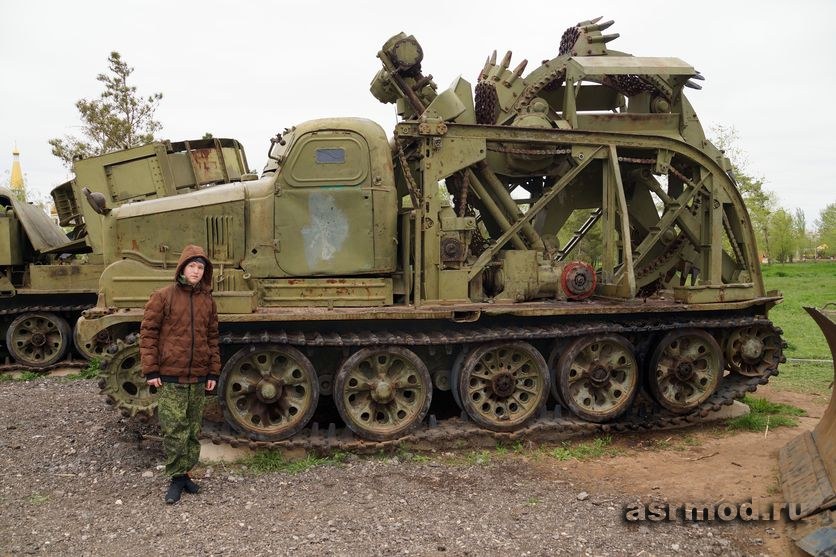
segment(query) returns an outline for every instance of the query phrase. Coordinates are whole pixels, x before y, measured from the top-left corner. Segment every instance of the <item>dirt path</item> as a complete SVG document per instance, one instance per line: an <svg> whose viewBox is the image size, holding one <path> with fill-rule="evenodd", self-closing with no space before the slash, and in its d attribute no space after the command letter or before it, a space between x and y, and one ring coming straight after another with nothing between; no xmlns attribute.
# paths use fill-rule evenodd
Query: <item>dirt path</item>
<svg viewBox="0 0 836 557"><path fill-rule="evenodd" d="M799 418L799 427L772 429L765 433L743 432L728 433L722 426L691 428L682 431L623 436L616 443L622 452L617 456L599 459L574 466L550 460L538 461L536 466L544 479L568 478L594 493L603 487L607 492L612 490L641 502L662 501L680 507L685 503L703 503L715 506L724 501L738 503L751 501L754 508L770 509L773 502L782 503L777 464L778 452L784 445L804 430L812 430L823 414L827 401L824 397L775 390L767 386L760 389L755 396L800 407L807 412L807 416ZM785 523L781 522L754 522L743 525L744 540L755 546L763 544L765 552L776 555L788 554L790 548ZM723 532L724 528L742 526L738 520L731 524L716 523L717 530Z"/></svg>
<svg viewBox="0 0 836 557"><path fill-rule="evenodd" d="M776 449L797 432L784 429L762 434L725 435L711 429L681 431L647 437L627 436L615 440L621 454L591 461L559 461L528 451L518 455L475 457L468 452L429 455L430 459L388 455L381 458L351 458L341 465L312 468L295 475L279 472L255 475L238 467L215 465L199 471L203 492L171 507L162 503L165 481L158 468L161 456L157 442L137 443L125 421L101 402L93 382L51 378L0 384L0 555L40 553L62 555L212 554L393 555L738 555L783 554L781 525L770 523L626 523L623 510L633 502L663 499L679 503L686 497L707 501L773 497ZM801 427L812 427L815 418L804 419Z"/></svg>

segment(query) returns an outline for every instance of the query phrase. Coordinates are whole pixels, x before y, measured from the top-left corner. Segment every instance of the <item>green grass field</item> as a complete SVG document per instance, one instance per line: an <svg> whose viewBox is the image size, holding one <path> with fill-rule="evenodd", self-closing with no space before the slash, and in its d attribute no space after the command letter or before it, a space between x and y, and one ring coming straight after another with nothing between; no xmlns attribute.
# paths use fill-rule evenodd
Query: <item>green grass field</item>
<svg viewBox="0 0 836 557"><path fill-rule="evenodd" d="M770 317L776 324L784 329L788 346L786 353L788 358L830 359L831 355L823 335L817 326L802 307L807 306L820 307L829 302L836 302L836 262L777 264L763 265L762 270L767 290L778 290L783 293L784 301L770 311Z"/></svg>
<svg viewBox="0 0 836 557"><path fill-rule="evenodd" d="M830 351L822 332L803 308L805 306L820 307L829 302L836 302L836 262L818 262L812 263L777 264L762 265L766 290L780 290L785 300L770 311L769 318L784 330L784 337L788 344L785 354L789 359L831 359ZM796 391L826 393L828 386L833 379L833 364L827 363L790 362L781 366L781 374L775 381L776 386Z"/></svg>

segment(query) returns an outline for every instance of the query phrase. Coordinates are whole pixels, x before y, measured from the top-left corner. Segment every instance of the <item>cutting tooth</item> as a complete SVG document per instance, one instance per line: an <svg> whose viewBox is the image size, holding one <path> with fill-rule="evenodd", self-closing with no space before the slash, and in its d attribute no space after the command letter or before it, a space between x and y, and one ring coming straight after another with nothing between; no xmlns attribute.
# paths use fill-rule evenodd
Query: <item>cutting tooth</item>
<svg viewBox="0 0 836 557"><path fill-rule="evenodd" d="M501 62L500 67L502 70L506 70L509 67L512 55L512 51L507 51L507 52Z"/></svg>
<svg viewBox="0 0 836 557"><path fill-rule="evenodd" d="M598 23L596 22L602 18L598 18L589 24L584 25L580 28L585 32L590 32L601 31L605 30L614 24L614 20L610 20L602 23Z"/></svg>
<svg viewBox="0 0 836 557"><path fill-rule="evenodd" d="M497 52L498 51L494 50L491 55L489 59L489 63L492 65L494 65L496 64L497 56Z"/></svg>
<svg viewBox="0 0 836 557"><path fill-rule="evenodd" d="M513 83L520 77L526 66L528 62L525 58L513 71L511 76L503 82L506 86L510 86Z"/></svg>
<svg viewBox="0 0 836 557"><path fill-rule="evenodd" d="M590 44L597 43L607 43L619 38L620 34L617 33L613 34L605 35L589 37L588 40Z"/></svg>
<svg viewBox="0 0 836 557"><path fill-rule="evenodd" d="M482 79L486 79L491 66L490 57L487 57L486 60L485 64L482 70L481 75Z"/></svg>
<svg viewBox="0 0 836 557"><path fill-rule="evenodd" d="M691 79L696 79L702 81L706 80L705 79L705 78L700 72L696 71L695 75L692 76Z"/></svg>
<svg viewBox="0 0 836 557"><path fill-rule="evenodd" d="M692 89L701 90L702 88L700 85L690 80L688 80L685 84L685 86Z"/></svg>
<svg viewBox="0 0 836 557"><path fill-rule="evenodd" d="M513 73L515 77L520 77L525 69L528 63L527 59L523 59L514 70Z"/></svg>

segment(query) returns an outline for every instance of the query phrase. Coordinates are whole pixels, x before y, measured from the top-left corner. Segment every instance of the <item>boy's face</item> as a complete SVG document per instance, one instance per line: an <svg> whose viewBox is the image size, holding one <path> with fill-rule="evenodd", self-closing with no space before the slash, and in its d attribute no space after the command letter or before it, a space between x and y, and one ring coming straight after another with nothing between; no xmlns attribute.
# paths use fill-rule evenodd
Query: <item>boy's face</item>
<svg viewBox="0 0 836 557"><path fill-rule="evenodd" d="M204 274L204 263L197 261L192 261L186 265L183 273L188 283L193 286L197 284L201 281Z"/></svg>

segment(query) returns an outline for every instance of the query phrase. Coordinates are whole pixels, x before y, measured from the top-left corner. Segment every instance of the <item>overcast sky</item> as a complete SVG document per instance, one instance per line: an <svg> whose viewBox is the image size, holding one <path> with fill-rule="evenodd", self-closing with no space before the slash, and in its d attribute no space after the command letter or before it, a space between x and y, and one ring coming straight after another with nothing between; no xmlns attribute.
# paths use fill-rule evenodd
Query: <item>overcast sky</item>
<svg viewBox="0 0 836 557"><path fill-rule="evenodd" d="M748 158L748 173L763 177L786 209L803 208L810 228L824 205L836 201L836 75L835 2L831 0L738 2L730 1L613 1L397 2L372 0L257 2L144 0L98 1L0 1L0 180L7 181L16 141L29 188L46 193L71 175L51 153L48 138L78 133L79 120L75 100L97 97L102 89L95 76L106 70L108 53L116 49L135 70L132 79L141 94L164 93L157 115L164 128L157 137L174 140L195 139L207 132L243 142L251 168L263 168L270 137L282 129L316 117L359 116L374 119L391 134L395 121L394 106L381 104L367 91L371 79L380 66L375 54L389 37L401 30L418 38L425 55L423 67L443 90L460 74L472 84L491 50L513 50L512 66L524 57L530 61L528 71L557 54L562 31L578 22L599 16L616 21L608 31L622 35L609 47L640 56L672 56L681 58L706 76L702 91L689 91L689 97L706 129L719 124L735 127Z"/></svg>

